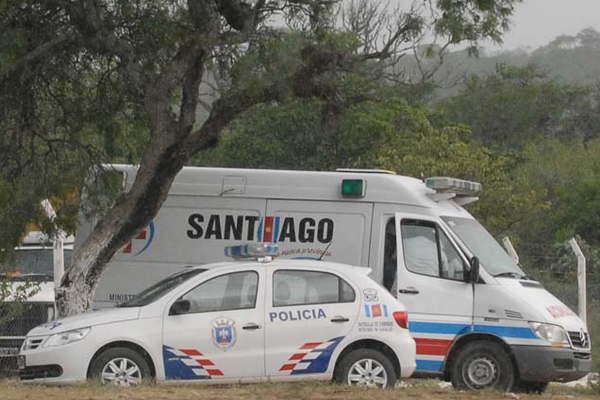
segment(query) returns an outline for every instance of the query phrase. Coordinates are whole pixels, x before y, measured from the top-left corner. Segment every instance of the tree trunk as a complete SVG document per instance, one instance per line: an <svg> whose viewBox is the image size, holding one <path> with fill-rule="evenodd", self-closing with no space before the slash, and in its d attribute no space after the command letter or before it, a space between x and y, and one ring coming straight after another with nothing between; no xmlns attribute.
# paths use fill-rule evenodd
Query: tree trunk
<svg viewBox="0 0 600 400"><path fill-rule="evenodd" d="M96 225L84 243L76 249L70 267L66 272L56 298L59 315L64 316L84 312L90 308L100 275L114 254L128 242L136 233L147 225L157 213L165 199L175 177L189 158L189 152L180 150L181 144L175 144L164 150L161 155L151 151L143 160L138 171L133 185L129 191L118 198L116 203Z"/></svg>
<svg viewBox="0 0 600 400"><path fill-rule="evenodd" d="M76 249L69 268L65 273L56 299L59 315L66 316L80 313L89 309L101 274L113 255L154 218L165 200L177 174L193 154L201 150L214 146L222 130L238 115L255 104L273 98L273 92L266 87L261 93L253 89L252 96L237 92L224 96L215 102L210 115L198 131L190 133L194 120L195 107L197 99L191 98L197 93L200 76L188 75L185 80L182 113L176 122L170 113L170 105L158 94L165 91L158 87L155 91L157 97L148 99L146 106L151 116L151 124L154 128L153 139L145 152L133 184L129 191L118 198L114 204L96 225L83 244ZM191 70L198 71L198 64L193 64Z"/></svg>
<svg viewBox="0 0 600 400"><path fill-rule="evenodd" d="M198 93L207 53L201 42L192 40L182 48L173 62L157 79L145 85L142 103L147 114L152 138L144 153L133 184L129 191L121 195L103 217L99 220L83 243L75 251L70 266L64 274L56 299L59 315L66 316L81 313L90 308L100 276L113 255L127 243L133 236L147 225L158 212L166 198L175 177L194 152L189 143L190 138L200 137L204 138L219 133L204 129L192 133L198 99ZM172 94L180 89L182 94L179 115L175 116L172 111ZM218 111L214 109L202 128L217 117Z"/></svg>

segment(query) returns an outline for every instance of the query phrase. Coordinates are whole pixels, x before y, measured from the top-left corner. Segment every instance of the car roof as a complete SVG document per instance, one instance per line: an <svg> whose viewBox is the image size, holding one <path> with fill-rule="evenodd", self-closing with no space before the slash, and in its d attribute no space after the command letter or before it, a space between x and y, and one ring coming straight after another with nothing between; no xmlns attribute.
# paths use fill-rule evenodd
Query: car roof
<svg viewBox="0 0 600 400"><path fill-rule="evenodd" d="M213 263L196 266L190 266L190 268L204 269L211 270L232 267L233 269L237 268L246 268L250 266L263 268L267 267L287 267L297 269L326 269L330 271L335 271L343 273L353 273L363 275L367 275L371 272L370 268L334 262L309 259L280 259L276 258L271 261L265 262L260 262L254 259L243 260Z"/></svg>

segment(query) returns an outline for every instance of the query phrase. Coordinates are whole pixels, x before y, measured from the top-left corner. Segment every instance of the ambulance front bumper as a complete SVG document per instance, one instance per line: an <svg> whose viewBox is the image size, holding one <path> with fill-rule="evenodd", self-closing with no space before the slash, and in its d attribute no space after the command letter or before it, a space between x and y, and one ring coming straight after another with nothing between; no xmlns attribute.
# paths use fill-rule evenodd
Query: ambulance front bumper
<svg viewBox="0 0 600 400"><path fill-rule="evenodd" d="M592 357L590 351L576 351L572 349L565 349L537 346L527 346L513 345L512 350L516 360L519 371L520 379L524 381L541 382L548 382L552 381L565 382L573 381L582 378L590 372L592 367Z"/></svg>

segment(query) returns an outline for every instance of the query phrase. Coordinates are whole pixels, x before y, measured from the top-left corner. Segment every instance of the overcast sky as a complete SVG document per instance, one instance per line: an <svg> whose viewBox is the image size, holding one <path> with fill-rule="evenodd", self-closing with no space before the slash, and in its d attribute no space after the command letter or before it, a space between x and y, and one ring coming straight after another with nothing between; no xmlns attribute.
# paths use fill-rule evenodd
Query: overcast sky
<svg viewBox="0 0 600 400"><path fill-rule="evenodd" d="M517 6L517 11L513 18L512 28L504 37L504 49L512 49L520 47L537 47L547 43L561 34L567 34L572 35L587 27L592 27L600 31L600 0L525 0Z"/></svg>

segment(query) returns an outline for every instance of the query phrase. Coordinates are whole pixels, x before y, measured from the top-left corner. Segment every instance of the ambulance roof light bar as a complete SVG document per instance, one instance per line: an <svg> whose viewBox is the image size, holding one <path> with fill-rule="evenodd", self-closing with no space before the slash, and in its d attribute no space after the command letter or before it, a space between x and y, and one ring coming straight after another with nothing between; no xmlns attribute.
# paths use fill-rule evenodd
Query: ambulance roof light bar
<svg viewBox="0 0 600 400"><path fill-rule="evenodd" d="M225 250L225 256L230 257L236 260L240 260L255 259L260 262L270 262L278 253L278 247L276 244L262 243L254 243L252 244L241 245L226 247Z"/></svg>
<svg viewBox="0 0 600 400"><path fill-rule="evenodd" d="M478 200L478 195L482 192L483 188L481 183L475 182L449 177L430 177L425 180L426 186L436 192L429 196L435 201L445 200L453 198L460 205L465 205Z"/></svg>

